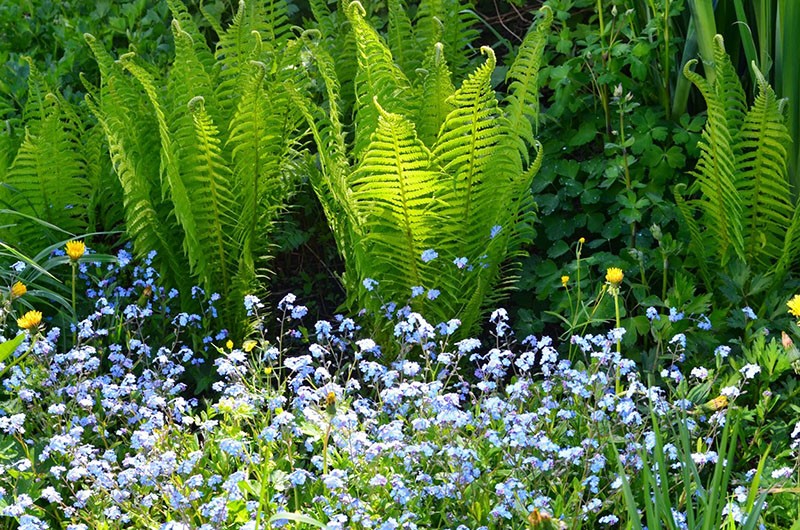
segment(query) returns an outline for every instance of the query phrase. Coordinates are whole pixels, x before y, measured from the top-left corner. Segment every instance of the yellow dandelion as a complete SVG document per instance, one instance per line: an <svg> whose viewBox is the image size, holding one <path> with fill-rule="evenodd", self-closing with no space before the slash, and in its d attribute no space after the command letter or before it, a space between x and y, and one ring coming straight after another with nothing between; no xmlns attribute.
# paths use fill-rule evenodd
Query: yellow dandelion
<svg viewBox="0 0 800 530"><path fill-rule="evenodd" d="M21 318L17 319L18 326L22 329L31 330L39 326L41 322L42 318L42 313L39 311L31 310L24 314Z"/></svg>
<svg viewBox="0 0 800 530"><path fill-rule="evenodd" d="M792 315L796 317L800 318L800 295L796 295L786 303L789 309L788 312Z"/></svg>
<svg viewBox="0 0 800 530"><path fill-rule="evenodd" d="M234 344L232 340L228 340L226 343L226 348L230 350L232 350L234 346Z"/></svg>
<svg viewBox="0 0 800 530"><path fill-rule="evenodd" d="M563 275L565 276L561 276L561 282L563 287L566 287L568 282L569 282L570 277L567 275Z"/></svg>
<svg viewBox="0 0 800 530"><path fill-rule="evenodd" d="M623 271L619 268L615 267L612 267L607 269L606 277L605 278L607 282L613 285L619 285L622 281L624 277Z"/></svg>
<svg viewBox="0 0 800 530"><path fill-rule="evenodd" d="M76 261L82 257L85 253L86 249L85 244L81 241L74 240L66 243L65 249L66 253L72 261Z"/></svg>
<svg viewBox="0 0 800 530"><path fill-rule="evenodd" d="M327 393L325 401L326 406L331 406L335 404L336 402L336 397L335 392L331 391Z"/></svg>
<svg viewBox="0 0 800 530"><path fill-rule="evenodd" d="M26 285L19 281L18 281L12 285L10 293L12 299L20 297L27 293L27 289Z"/></svg>

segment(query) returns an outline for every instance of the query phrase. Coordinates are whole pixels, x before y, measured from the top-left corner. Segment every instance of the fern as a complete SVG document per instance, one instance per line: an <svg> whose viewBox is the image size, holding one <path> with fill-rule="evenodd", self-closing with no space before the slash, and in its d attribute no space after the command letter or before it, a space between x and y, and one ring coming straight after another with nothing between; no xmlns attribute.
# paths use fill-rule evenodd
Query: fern
<svg viewBox="0 0 800 530"><path fill-rule="evenodd" d="M91 104L103 126L111 148L112 161L126 193L126 218L138 252L144 253L155 248L169 247L162 262L162 273L170 277L185 276L187 270L204 285L207 293L218 292L224 297L223 322L234 334L242 330L241 296L248 291L265 289L256 282L266 270L271 251L269 235L279 212L292 192L297 154L294 137L301 118L290 102L284 83L299 82L298 45L291 42L285 2L269 0L242 2L231 24L226 29L206 14L220 37L215 57L183 5L177 0L169 0L175 44L175 58L165 81L154 74L150 67L131 54L123 55L116 63L94 43L93 49L104 79Z"/></svg>
<svg viewBox="0 0 800 530"><path fill-rule="evenodd" d="M714 236L708 247L715 251L722 266L730 259L732 253L744 260L744 241L742 233L742 201L736 187L736 165L732 135L737 131L733 127L738 123L739 111L729 111L728 105L734 109L742 106L741 102L730 104L743 95L741 91L728 87L731 83L735 84L739 81L726 76L718 76L715 86L711 86L704 78L689 69L695 64L690 60L684 69L684 73L700 90L708 105L708 118L699 143L700 157L696 168L691 174L697 179L693 189L699 189L702 193L698 204L708 218L708 225L713 232ZM724 74L730 67L730 59L723 53L716 64L717 71ZM717 38L717 47L722 46L721 38Z"/></svg>
<svg viewBox="0 0 800 530"><path fill-rule="evenodd" d="M700 90L708 105L708 119L699 144L701 155L693 175L697 178L689 192L698 194L695 199L683 200L683 189L676 188L675 193L679 209L688 227L691 238L690 251L695 255L706 283L711 287L713 266L726 266L732 256L756 274L771 276L776 283L790 270L800 251L800 216L797 205L791 200L792 190L787 177L787 146L791 140L785 123L784 102L778 100L762 74L753 66L758 92L751 107L747 108L744 92L725 52L722 38L715 37L715 80L713 86L687 68L684 73ZM711 231L711 237L702 230Z"/></svg>
<svg viewBox="0 0 800 530"><path fill-rule="evenodd" d="M468 72L470 61L474 53L473 43L480 34L475 28L478 18L471 9L472 4L458 0L422 0L419 5L416 20L416 42L412 44L418 46L424 50L430 50L438 41L443 44L446 59L448 64L457 78L461 78Z"/></svg>
<svg viewBox="0 0 800 530"><path fill-rule="evenodd" d="M791 224L794 211L791 189L787 177L787 148L791 140L784 119L784 102L779 102L774 92L759 71L754 68L758 85L758 93L753 105L744 119L735 150L740 155L737 165L740 192L743 204L743 223L745 231L745 253L749 262L757 262L766 270L782 255L787 226Z"/></svg>
<svg viewBox="0 0 800 530"><path fill-rule="evenodd" d="M439 131L447 116L454 108L451 98L455 91L451 78L451 73L448 67L444 56L442 43L437 43L425 64L422 82L421 98L426 104L418 107L416 120L419 125L419 136L427 146L432 146L435 141Z"/></svg>
<svg viewBox="0 0 800 530"><path fill-rule="evenodd" d="M31 95L28 105L26 127L23 139L4 177L0 191L0 201L14 211L39 219L73 234L85 232L87 227L87 207L92 190L85 178L85 162L83 158L79 119L68 103L59 95L52 92L42 95L47 89L37 72L33 68L30 81ZM43 224L29 221L21 217L9 227L0 229L0 238L14 245L40 249L53 242L52 235Z"/></svg>
<svg viewBox="0 0 800 530"><path fill-rule="evenodd" d="M358 160L368 144L370 136L377 126L378 112L373 103L373 98L377 98L388 111L405 114L411 110L411 85L405 75L397 66L389 49L375 30L365 19L366 12L359 2L353 2L347 8L347 14L352 26L357 46L359 68L354 81L356 102L356 123L354 156Z"/></svg>
<svg viewBox="0 0 800 530"><path fill-rule="evenodd" d="M359 276L365 278L372 272L371 267L364 267L372 260L379 260L383 265L380 281L385 283L390 292L401 292L410 285L432 286L436 279L434 272L418 259L422 252L437 242L436 226L433 221L437 219L440 207L435 200L436 183L441 177L432 164L431 153L417 137L413 123L400 115L386 112L375 102L379 114L378 127L374 133L362 161L347 181L352 194L347 206L353 209L353 216L359 219L357 251L361 257L356 263L361 268Z"/></svg>
<svg viewBox="0 0 800 530"><path fill-rule="evenodd" d="M366 12L356 1L346 8L358 50L359 68L354 80L357 112L352 122L355 140L351 146L344 140L348 125L340 104L344 81L336 75L328 39L306 41L324 87L324 104L315 92L292 91L293 98L307 120L319 152L321 172L312 180L345 261L348 302L377 310L377 300L403 302L410 298L412 288L435 289L441 294L411 299L411 307L438 321L459 316L467 334L473 328L484 307L513 281L508 276L524 242L529 241L532 203L529 186L541 162L541 148L529 164L527 149L536 146L530 123L537 111L531 108L542 46L531 46L515 68L514 96L506 107L499 104L491 83L496 64L492 49L482 49L488 59L464 79L455 91L448 65L446 44L431 42L418 74L409 78L401 71L392 52L408 29L400 11L395 12L395 27L389 27L389 47L366 19ZM380 298L376 298L361 285L367 277L379 280ZM433 248L440 256L432 261L422 259L423 252ZM455 258L469 259L465 267L454 265ZM510 115L517 126L526 119L528 130L513 127ZM543 38L546 29L539 29L530 39ZM401 10L400 2L391 5L389 10ZM417 37L426 32L418 22ZM458 4L442 2L437 9ZM543 28L550 20L543 17Z"/></svg>

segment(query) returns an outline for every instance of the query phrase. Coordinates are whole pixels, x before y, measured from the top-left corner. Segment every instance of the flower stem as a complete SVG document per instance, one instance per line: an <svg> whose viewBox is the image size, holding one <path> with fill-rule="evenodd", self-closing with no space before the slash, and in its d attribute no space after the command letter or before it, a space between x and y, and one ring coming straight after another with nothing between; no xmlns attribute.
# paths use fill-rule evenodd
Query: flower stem
<svg viewBox="0 0 800 530"><path fill-rule="evenodd" d="M616 343L617 358L615 378L615 390L618 395L621 391L620 377L621 345L621 341L618 336ZM619 291L616 287L612 292L614 300L616 323L617 330L621 327L619 301Z"/></svg>

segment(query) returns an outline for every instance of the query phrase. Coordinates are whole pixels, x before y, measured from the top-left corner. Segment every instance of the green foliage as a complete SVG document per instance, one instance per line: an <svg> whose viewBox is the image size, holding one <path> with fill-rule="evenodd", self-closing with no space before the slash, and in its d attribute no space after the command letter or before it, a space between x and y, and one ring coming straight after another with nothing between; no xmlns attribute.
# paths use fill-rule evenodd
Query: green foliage
<svg viewBox="0 0 800 530"><path fill-rule="evenodd" d="M716 79L713 85L689 69L693 63L687 63L686 75L701 91L708 104L708 118L699 147L701 152L697 166L693 173L695 180L689 188L677 186L675 190L678 204L691 236L690 251L695 257L708 287L713 287L712 268L724 267L733 259L738 259L754 271L774 275L776 283L791 269L800 249L798 242L800 215L792 197L792 189L787 176L787 146L791 141L785 123L784 102L777 99L773 90L754 66L758 84L758 93L752 106L747 110L744 92L724 48L721 35L715 38L715 59ZM683 199L685 191L698 196L694 199ZM700 229L707 226L711 237Z"/></svg>
<svg viewBox="0 0 800 530"><path fill-rule="evenodd" d="M509 73L509 97L500 105L491 83L497 60L491 48L481 49L488 58L454 89L448 64L446 43L431 45L422 63L427 67L413 78L396 63L394 53L368 21L363 7L355 1L346 8L357 50L358 68L353 78L355 101L354 140L348 141L341 97L342 90L330 51L323 42L306 40L324 86L324 107L298 91L294 97L306 117L318 147L321 169L312 180L345 261L344 283L351 302L378 311L383 302L405 303L415 287L423 291L410 305L438 323L456 316L471 330L484 306L501 292L495 288L529 236L530 184L541 162L541 148L529 159L528 149L537 145L533 135L538 67L550 20L550 12L527 34L526 41ZM422 254L429 249L439 254L435 260L422 260ZM370 292L368 278L379 282L376 295ZM409 30L400 16L389 19L402 21L401 31ZM459 267L453 261L465 258ZM417 22L416 31L425 25Z"/></svg>
<svg viewBox="0 0 800 530"><path fill-rule="evenodd" d="M17 138L17 129L10 127L0 133L1 142L0 169L0 205L16 213L5 217L0 229L0 240L34 253L66 236L113 228L119 222L120 212L117 206L122 192L112 176L110 164L104 162L104 143L98 129L82 118L80 110L50 88L29 58L30 71L27 103L21 121L24 126L21 138Z"/></svg>
<svg viewBox="0 0 800 530"><path fill-rule="evenodd" d="M188 291L188 269L209 294L216 291L226 297L226 324L236 327L243 294L257 288L257 277L265 274L272 251L269 237L277 216L291 194L298 156L293 136L299 122L281 85L298 74L295 47L289 43L289 25L284 2L241 2L228 28L222 31L220 21L210 17L210 24L219 31L217 50L210 50L184 4L169 1L176 55L166 78L131 52L115 61L91 35L86 35L102 74L102 86L91 90L87 101L106 133L114 166L124 190L127 228L140 255L156 250L162 275Z"/></svg>
<svg viewBox="0 0 800 530"><path fill-rule="evenodd" d="M129 47L163 66L171 47L168 29L168 11L166 3L160 0L66 0L62 1L44 0L26 0L18 2L5 2L0 10L0 35L4 36L0 44L0 94L7 96L14 112L25 105L27 64L22 58L29 56L50 85L60 87L67 100L75 104L81 99L83 91L79 75L85 75L94 81L98 76L97 67L82 39L83 32L92 32L108 48L125 51ZM207 7L218 7L222 2L215 2Z"/></svg>
<svg viewBox="0 0 800 530"><path fill-rule="evenodd" d="M643 462L637 485L641 486L635 496L621 459L617 457L625 502L628 511L630 528L642 530L642 511L648 528L662 528L673 530L682 527L676 513L685 514L685 526L691 530L742 529L751 530L756 528L767 496L766 492L759 494L759 485L764 464L768 457L769 449L762 455L758 470L752 479L747 500L742 508L746 516L742 518L742 526L738 525L727 499L733 466L736 456L738 431L741 421L734 410L727 414L716 452L717 456L710 478L704 483L699 466L694 462L689 430L686 418L677 418L668 438L662 433L656 415L652 412L652 422L654 441L651 455L649 449L643 448L640 453ZM667 470L670 466L665 455L666 440L673 440L672 445L677 451L679 464L682 470L682 480L670 480Z"/></svg>
<svg viewBox="0 0 800 530"><path fill-rule="evenodd" d="M633 311L637 305L646 307L666 298L681 265L683 241L672 236L678 227L679 215L668 189L689 179L683 171L697 155L696 143L704 122L703 117L683 114L672 120L672 90L679 71L679 57L685 16L684 1L643 2L628 0L611 2L549 0L556 17L541 73L543 95L539 131L545 151L542 169L532 184L540 220L530 256L524 260L521 278L512 303L518 307L518 324L522 333L559 333L556 320L545 311L565 313L570 303L560 281L562 274L577 278L573 252L580 237L585 238L584 266L590 270L582 278L601 277L609 266L621 266L626 272L626 306Z"/></svg>

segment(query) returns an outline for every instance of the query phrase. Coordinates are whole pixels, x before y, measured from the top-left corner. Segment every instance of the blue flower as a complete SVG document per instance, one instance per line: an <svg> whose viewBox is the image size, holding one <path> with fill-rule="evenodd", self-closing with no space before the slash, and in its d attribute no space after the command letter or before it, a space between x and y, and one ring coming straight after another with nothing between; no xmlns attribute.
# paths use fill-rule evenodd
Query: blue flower
<svg viewBox="0 0 800 530"><path fill-rule="evenodd" d="M362 283L366 290L372 292L377 285L379 285L377 281L371 278L365 278Z"/></svg>
<svg viewBox="0 0 800 530"><path fill-rule="evenodd" d="M646 313L647 318L651 321L658 320L660 320L660 316L656 308L651 306L647 308Z"/></svg>
<svg viewBox="0 0 800 530"><path fill-rule="evenodd" d="M745 317L751 320L756 320L757 316L754 312L752 308L748 306L747 306L743 308L742 309L743 314L744 312Z"/></svg>
<svg viewBox="0 0 800 530"><path fill-rule="evenodd" d="M468 260L466 257L458 257L460 258L455 258L453 262L459 269L463 269L467 266Z"/></svg>
<svg viewBox="0 0 800 530"><path fill-rule="evenodd" d="M421 258L424 263L427 263L437 258L438 254L435 250L431 249L427 250L423 251L421 255Z"/></svg>
<svg viewBox="0 0 800 530"><path fill-rule="evenodd" d="M502 230L502 226L500 225L496 225L492 227L490 234L490 238L492 239L496 237L500 232Z"/></svg>
<svg viewBox="0 0 800 530"><path fill-rule="evenodd" d="M684 317L684 313L682 312L678 312L677 308L671 307L670 310L669 318L670 322L677 322L683 319Z"/></svg>

